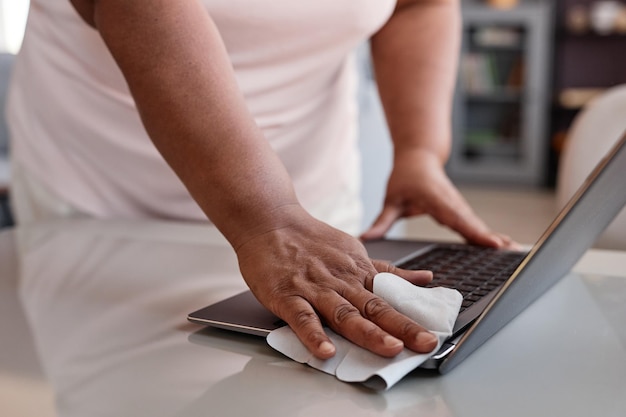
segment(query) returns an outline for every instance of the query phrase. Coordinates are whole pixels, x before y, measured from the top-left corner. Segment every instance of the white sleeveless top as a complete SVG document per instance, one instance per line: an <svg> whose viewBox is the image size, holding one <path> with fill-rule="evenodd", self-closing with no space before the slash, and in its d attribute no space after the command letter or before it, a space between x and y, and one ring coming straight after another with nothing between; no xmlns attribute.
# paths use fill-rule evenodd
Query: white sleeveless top
<svg viewBox="0 0 626 417"><path fill-rule="evenodd" d="M190 220L207 220L180 181L158 153L145 132L124 79L97 32L83 22L67 0L32 0L25 38L14 69L8 107L8 115L12 138L12 156L15 162L61 198L93 216L131 218L150 217ZM351 51L386 22L395 6L395 0L203 0L223 39L235 70L237 80L256 122L289 171L301 203L308 208L351 187L358 176L358 154L356 150L356 77L350 57Z"/></svg>

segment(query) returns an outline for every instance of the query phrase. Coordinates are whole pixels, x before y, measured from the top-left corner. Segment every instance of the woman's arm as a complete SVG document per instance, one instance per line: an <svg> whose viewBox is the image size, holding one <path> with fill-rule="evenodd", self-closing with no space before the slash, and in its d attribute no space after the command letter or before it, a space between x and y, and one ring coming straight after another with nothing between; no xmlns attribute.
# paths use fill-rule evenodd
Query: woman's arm
<svg viewBox="0 0 626 417"><path fill-rule="evenodd" d="M377 238L382 236L398 218L423 214L429 214L442 224L451 227L471 242L491 246L503 246L511 243L508 237L491 232L473 212L467 203L445 174L444 167L450 152L452 103L456 79L461 30L459 0L399 0L393 15L387 23L371 40L371 49L377 83L394 146L394 165L388 184L384 208L372 227L364 233L363 238Z"/></svg>
<svg viewBox="0 0 626 417"><path fill-rule="evenodd" d="M298 203L288 173L254 123L236 83L233 71L218 31L200 1L144 0L71 0L80 15L98 30L124 75L148 133L163 156L181 179L207 215L235 248L243 277L255 295L266 307L286 321L312 353L321 358L333 356L336 350L323 331L319 316L333 329L359 345L383 356L395 356L404 346L420 352L432 350L437 339L415 323L398 313L371 292L373 276L379 271L394 268L386 264L372 262L358 240L312 218ZM393 270L414 282L425 283L432 277L430 273Z"/></svg>
<svg viewBox="0 0 626 417"><path fill-rule="evenodd" d="M91 4L91 22L99 32L125 76L148 134L168 163L172 167L210 219L219 228L235 248L246 242L255 226L279 227L282 208L298 205L288 174L250 116L235 80L227 54L216 28L206 11L197 1L141 0L128 1L120 0L85 1L74 0L73 4Z"/></svg>

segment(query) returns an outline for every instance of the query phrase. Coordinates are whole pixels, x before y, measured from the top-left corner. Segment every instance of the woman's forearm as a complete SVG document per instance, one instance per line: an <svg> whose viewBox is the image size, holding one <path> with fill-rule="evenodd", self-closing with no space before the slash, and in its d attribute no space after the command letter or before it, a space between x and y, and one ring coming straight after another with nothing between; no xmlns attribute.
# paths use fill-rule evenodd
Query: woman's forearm
<svg viewBox="0 0 626 417"><path fill-rule="evenodd" d="M196 1L175 2L164 0L112 0L96 2L91 1L94 24L124 74L148 134L162 155L180 178L203 210L235 247L241 246L251 233L263 233L257 227L273 229L286 220L282 213L299 208L289 176L250 115L237 85L229 59L219 34L206 10Z"/></svg>
<svg viewBox="0 0 626 417"><path fill-rule="evenodd" d="M448 157L451 141L451 120L452 102L456 78L461 29L459 4L457 0L400 0L393 15L386 25L372 38L371 47L377 83L396 152L405 152L407 148L418 148L435 153L443 163Z"/></svg>

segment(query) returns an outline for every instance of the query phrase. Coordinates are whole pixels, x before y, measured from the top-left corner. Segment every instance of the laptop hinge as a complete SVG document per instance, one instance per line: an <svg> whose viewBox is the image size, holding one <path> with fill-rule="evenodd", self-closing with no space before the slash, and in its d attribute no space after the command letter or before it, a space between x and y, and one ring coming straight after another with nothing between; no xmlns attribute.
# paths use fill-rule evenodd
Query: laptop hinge
<svg viewBox="0 0 626 417"><path fill-rule="evenodd" d="M439 360L445 358L456 346L456 344L449 344L445 343L442 347L436 354L431 357L431 358L435 360Z"/></svg>

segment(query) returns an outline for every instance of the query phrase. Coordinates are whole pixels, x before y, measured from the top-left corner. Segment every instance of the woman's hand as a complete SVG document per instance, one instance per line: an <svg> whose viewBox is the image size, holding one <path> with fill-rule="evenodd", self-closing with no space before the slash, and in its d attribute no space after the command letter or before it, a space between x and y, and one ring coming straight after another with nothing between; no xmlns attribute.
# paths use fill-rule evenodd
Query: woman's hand
<svg viewBox="0 0 626 417"><path fill-rule="evenodd" d="M382 211L371 227L362 235L363 239L375 239L384 236L394 222L400 218L426 214L431 216L439 223L450 228L463 236L468 242L491 247L515 249L519 246L507 236L493 232L485 224L473 211L469 205L447 176L439 157L428 151L416 149L417 150L404 152L396 156L393 169L387 185L387 192Z"/></svg>
<svg viewBox="0 0 626 417"><path fill-rule="evenodd" d="M297 210L296 216L290 215L290 221L280 228L274 228L254 236L236 249L241 271L251 290L264 306L288 323L300 340L316 357L324 359L332 357L335 353L335 348L323 330L322 322L354 343L384 357L394 357L405 347L417 352L429 352L436 346L437 340L435 336L405 316L396 311L383 300L372 293L373 278L379 272L392 272L416 284L426 284L433 278L430 271L411 271L401 270L384 262L370 260L363 245L355 238L314 219L302 210Z"/></svg>

